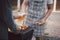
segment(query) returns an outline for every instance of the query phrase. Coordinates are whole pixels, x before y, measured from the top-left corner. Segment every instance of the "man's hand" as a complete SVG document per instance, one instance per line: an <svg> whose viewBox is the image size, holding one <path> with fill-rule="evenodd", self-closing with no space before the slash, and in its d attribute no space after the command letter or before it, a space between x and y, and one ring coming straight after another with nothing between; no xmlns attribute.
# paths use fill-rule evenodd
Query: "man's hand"
<svg viewBox="0 0 60 40"><path fill-rule="evenodd" d="M29 27L28 26L27 24L26 24L24 24L21 29L24 30Z"/></svg>
<svg viewBox="0 0 60 40"><path fill-rule="evenodd" d="M18 25L18 28L21 30L25 30L25 29L29 27L27 26L29 25L25 24L22 26Z"/></svg>
<svg viewBox="0 0 60 40"><path fill-rule="evenodd" d="M35 22L36 25L41 25L46 23L46 20L42 19L41 22Z"/></svg>

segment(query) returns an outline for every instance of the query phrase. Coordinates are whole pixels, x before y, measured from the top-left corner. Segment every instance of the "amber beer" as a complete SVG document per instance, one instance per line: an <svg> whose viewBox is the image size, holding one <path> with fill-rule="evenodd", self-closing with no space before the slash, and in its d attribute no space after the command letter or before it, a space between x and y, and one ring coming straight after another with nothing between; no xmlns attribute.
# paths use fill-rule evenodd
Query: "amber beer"
<svg viewBox="0 0 60 40"><path fill-rule="evenodd" d="M25 13L21 13L17 15L20 16L19 18L15 19L16 24L20 26L23 26L23 21L25 20L26 14Z"/></svg>
<svg viewBox="0 0 60 40"><path fill-rule="evenodd" d="M23 21L24 20L26 15L24 14L23 13L19 19L18 17L18 23Z"/></svg>
<svg viewBox="0 0 60 40"><path fill-rule="evenodd" d="M26 16L26 14L19 15L22 17L18 18L18 23L19 23L23 22ZM17 26L22 30L24 30L29 27L25 25L23 27L23 23L21 26L21 24Z"/></svg>

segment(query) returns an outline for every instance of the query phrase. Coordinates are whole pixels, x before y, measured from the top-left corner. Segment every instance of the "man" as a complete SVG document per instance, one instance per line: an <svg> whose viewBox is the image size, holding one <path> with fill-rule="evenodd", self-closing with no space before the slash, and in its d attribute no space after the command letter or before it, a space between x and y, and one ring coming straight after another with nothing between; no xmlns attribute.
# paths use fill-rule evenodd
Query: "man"
<svg viewBox="0 0 60 40"><path fill-rule="evenodd" d="M22 5L22 12L26 12L25 13L27 12L27 19L26 17L25 25L26 25L30 26L34 28L34 32L33 35L35 36L36 40L44 40L44 39L43 35L44 36L45 24L47 19L51 13L53 9L53 0L24 0L23 4ZM27 5L28 7L27 11L26 10L26 9ZM46 13L46 6L48 10L47 11Z"/></svg>
<svg viewBox="0 0 60 40"><path fill-rule="evenodd" d="M12 15L12 11L11 6L9 2L9 0L0 0L0 40L8 40L8 28L10 28L12 32L17 33L19 33L19 29L17 27L14 23Z"/></svg>

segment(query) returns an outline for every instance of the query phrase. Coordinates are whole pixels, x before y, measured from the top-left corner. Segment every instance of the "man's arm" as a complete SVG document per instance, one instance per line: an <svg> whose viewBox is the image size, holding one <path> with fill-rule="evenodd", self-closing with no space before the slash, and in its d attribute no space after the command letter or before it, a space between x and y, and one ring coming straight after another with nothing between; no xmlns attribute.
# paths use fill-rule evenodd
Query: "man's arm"
<svg viewBox="0 0 60 40"><path fill-rule="evenodd" d="M48 9L44 18L43 18L41 23L39 24L43 24L46 23L47 18L49 17L53 10L53 0L47 0L47 7Z"/></svg>
<svg viewBox="0 0 60 40"><path fill-rule="evenodd" d="M26 10L28 7L29 0L28 2L28 0L24 0L22 4L22 10L21 8L22 14L23 12L26 16ZM24 20L24 21L23 27L27 26L25 27L29 26L26 24L26 20ZM25 19L26 19L26 18L25 17Z"/></svg>
<svg viewBox="0 0 60 40"><path fill-rule="evenodd" d="M26 12L26 9L28 5L28 0L24 0L22 4L22 10L21 8L22 12Z"/></svg>
<svg viewBox="0 0 60 40"><path fill-rule="evenodd" d="M53 0L47 0L47 7L48 9L46 15L43 19L46 20L47 20L47 19L50 15L52 13L53 7Z"/></svg>
<svg viewBox="0 0 60 40"><path fill-rule="evenodd" d="M48 10L45 17L42 19L46 20L47 20L47 19L50 15L52 12L53 8L53 4L49 4L47 5L48 9Z"/></svg>
<svg viewBox="0 0 60 40"><path fill-rule="evenodd" d="M42 22L36 22L36 24L41 25L41 24L45 24L47 19L50 15L52 13L53 7L53 0L47 0L47 7L48 9L45 16L41 21Z"/></svg>

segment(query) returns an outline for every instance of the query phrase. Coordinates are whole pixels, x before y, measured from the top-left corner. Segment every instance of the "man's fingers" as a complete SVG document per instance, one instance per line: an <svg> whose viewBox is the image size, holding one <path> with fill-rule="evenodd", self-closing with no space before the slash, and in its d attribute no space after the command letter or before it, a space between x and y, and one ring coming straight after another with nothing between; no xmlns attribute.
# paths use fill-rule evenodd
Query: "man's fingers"
<svg viewBox="0 0 60 40"><path fill-rule="evenodd" d="M29 26L26 24L22 26L27 27Z"/></svg>
<svg viewBox="0 0 60 40"><path fill-rule="evenodd" d="M21 27L21 30L26 30L24 29L28 28L28 26L29 25L25 24Z"/></svg>
<svg viewBox="0 0 60 40"><path fill-rule="evenodd" d="M39 25L45 24L45 22L40 22Z"/></svg>
<svg viewBox="0 0 60 40"><path fill-rule="evenodd" d="M44 24L44 22L37 22L34 24L40 25Z"/></svg>
<svg viewBox="0 0 60 40"><path fill-rule="evenodd" d="M39 22L39 26L40 25L43 23Z"/></svg>
<svg viewBox="0 0 60 40"><path fill-rule="evenodd" d="M39 24L39 22L35 22L35 24Z"/></svg>

